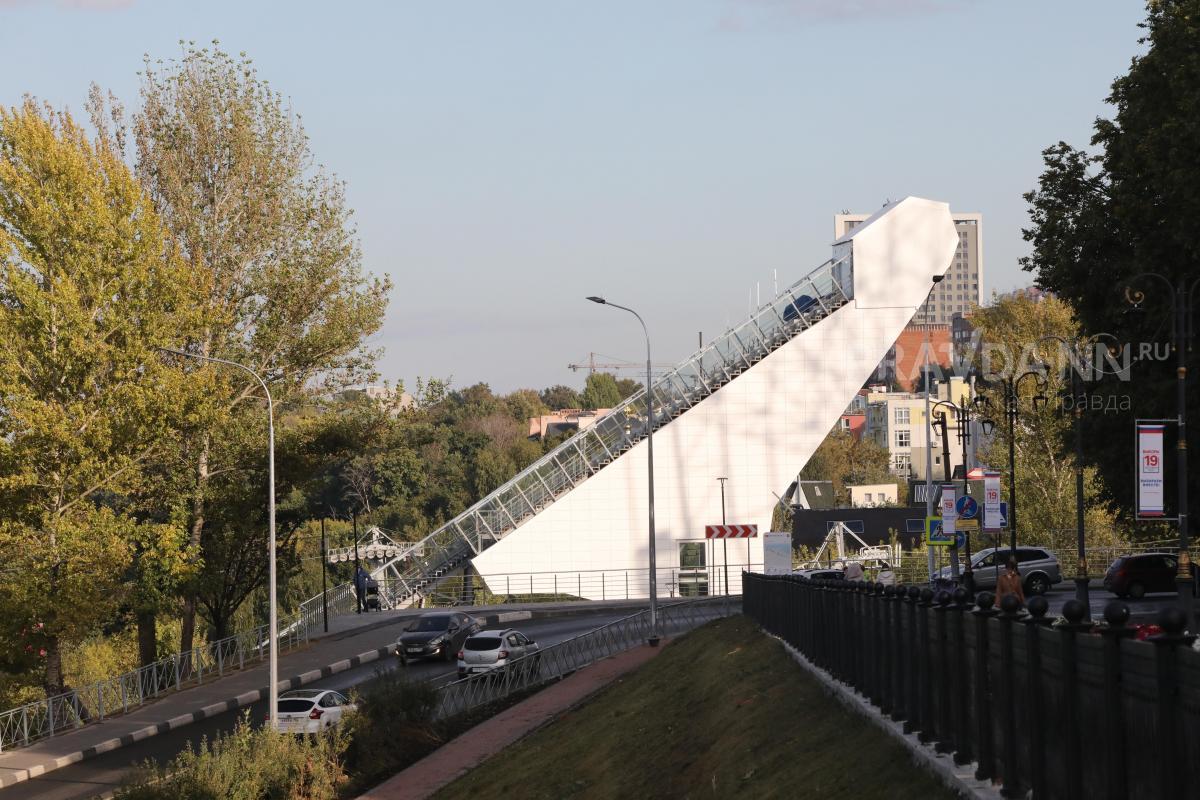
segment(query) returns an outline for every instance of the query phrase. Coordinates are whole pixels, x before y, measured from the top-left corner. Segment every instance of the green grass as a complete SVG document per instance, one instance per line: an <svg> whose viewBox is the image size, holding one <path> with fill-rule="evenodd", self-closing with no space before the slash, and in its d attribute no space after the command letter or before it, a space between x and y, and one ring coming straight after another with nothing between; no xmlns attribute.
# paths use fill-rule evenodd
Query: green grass
<svg viewBox="0 0 1200 800"><path fill-rule="evenodd" d="M601 691L588 702L526 738L442 790L436 798L731 798L889 798L897 800L955 797L935 777L914 765L908 752L871 723L836 702L773 641L742 616L712 623L674 642L641 669Z"/></svg>

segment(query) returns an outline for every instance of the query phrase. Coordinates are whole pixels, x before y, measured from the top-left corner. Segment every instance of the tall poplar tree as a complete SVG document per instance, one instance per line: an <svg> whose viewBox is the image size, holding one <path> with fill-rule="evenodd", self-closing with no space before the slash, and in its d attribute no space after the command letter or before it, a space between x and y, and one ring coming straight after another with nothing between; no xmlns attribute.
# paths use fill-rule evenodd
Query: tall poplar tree
<svg viewBox="0 0 1200 800"><path fill-rule="evenodd" d="M146 60L139 108L132 121L137 171L195 276L204 276L203 325L186 346L194 353L244 364L262 376L281 405L308 387L336 388L370 377L374 355L363 343L381 325L389 283L364 273L343 186L315 165L303 127L288 103L258 75L249 58L228 56L215 42L209 49L186 43L181 58L165 63ZM210 483L214 473L239 469L237 448L222 452L211 428L185 440L175 455L191 477L187 505L189 546L203 553L207 537L240 535L240 531L210 522L209 504L222 501ZM249 426L265 444L265 417L260 387L245 375L224 370L220 426ZM193 642L197 593L185 592L181 648L188 650ZM210 372L212 367L196 367L195 372Z"/></svg>

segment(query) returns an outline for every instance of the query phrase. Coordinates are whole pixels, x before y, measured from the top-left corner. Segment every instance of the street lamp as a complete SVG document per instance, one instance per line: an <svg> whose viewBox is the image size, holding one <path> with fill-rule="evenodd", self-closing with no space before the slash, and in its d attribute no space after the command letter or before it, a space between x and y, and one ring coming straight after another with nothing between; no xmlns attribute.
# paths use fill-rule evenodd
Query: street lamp
<svg viewBox="0 0 1200 800"><path fill-rule="evenodd" d="M650 605L650 636L647 642L652 646L658 646L659 636L656 579L656 545L654 491L653 442L654 417L653 402L650 340L644 320L632 309L606 300L597 296L588 296L588 300L595 303L623 310L635 316L641 324L646 341L647 356L646 363L645 398L647 413L648 503L649 507L648 522L649 601Z"/></svg>
<svg viewBox="0 0 1200 800"><path fill-rule="evenodd" d="M968 451L971 435L969 426L974 417L978 421L984 435L989 435L994 428L994 422L990 419L978 420L986 408L986 400L978 396L968 402L965 397L958 404L948 401L939 401L933 404L933 410L943 406L950 411L937 412L935 426L940 428L943 444L944 475L947 482L951 480L949 457L948 428L948 413L953 413L957 425L957 437L962 445L963 487L963 496L969 495L969 484L967 475L969 463ZM970 533L964 531L965 565L963 573L963 584L967 591L973 595L975 587L971 562ZM952 544L951 560L954 565L957 560L957 546Z"/></svg>
<svg viewBox="0 0 1200 800"><path fill-rule="evenodd" d="M1032 398L1034 409L1038 408L1048 400L1043 393L1046 385L1043 367L1043 371L1028 371L1017 377L1008 376L1001 381L1004 391L1004 408L1008 425L1009 498L1008 519L1010 538L1011 558L1016 558L1018 532L1017 527L1017 481L1015 469L1015 429L1020 410L1020 383L1028 377L1035 377L1039 393Z"/></svg>
<svg viewBox="0 0 1200 800"><path fill-rule="evenodd" d="M1177 358L1177 401L1178 423L1177 457L1178 461L1178 508L1179 548L1176 584L1179 603L1187 621L1187 631L1195 630L1194 585L1191 573L1190 542L1188 511L1188 472L1186 418L1187 353L1191 351L1194 334L1194 308L1197 290L1200 285L1200 277L1189 286L1184 278L1175 286L1166 276L1148 271L1134 277L1131 281L1147 278L1156 278L1166 285L1174 312L1172 342ZM1145 293L1126 286L1126 299L1137 310L1145 298Z"/></svg>
<svg viewBox="0 0 1200 800"><path fill-rule="evenodd" d="M268 386L259 375L248 367L232 361L169 348L158 348L162 352L183 357L230 366L241 370L252 376L264 390L268 406L268 511L269 534L268 538L269 564L269 720L271 730L278 730L278 643L276 565L275 484L273 402Z"/></svg>
<svg viewBox="0 0 1200 800"><path fill-rule="evenodd" d="M1068 350L1070 357L1068 368L1071 374L1070 394L1074 419L1077 550L1076 598L1084 608L1084 619L1090 619L1090 609L1087 572L1084 512L1083 417L1084 393L1080 369L1086 369L1090 375L1098 369L1095 358L1088 361L1085 357L1088 349L1096 344L1103 334L1099 334L1074 341L1055 335L1042 336L1036 344L1055 340Z"/></svg>

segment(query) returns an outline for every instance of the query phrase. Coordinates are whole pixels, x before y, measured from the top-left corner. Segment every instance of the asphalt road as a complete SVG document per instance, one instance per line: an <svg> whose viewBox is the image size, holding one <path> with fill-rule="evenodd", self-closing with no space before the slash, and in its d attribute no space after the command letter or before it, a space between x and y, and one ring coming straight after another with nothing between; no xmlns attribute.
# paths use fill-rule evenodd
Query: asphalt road
<svg viewBox="0 0 1200 800"><path fill-rule="evenodd" d="M228 712L49 773L43 776L0 790L0 800L23 800L28 797L46 800L72 800L95 797L115 788L132 769L148 760L163 764L194 743L232 729L239 715L248 713L253 725L263 725L267 712L267 702L261 701L234 712ZM511 624L545 647L626 616L629 610L611 613L524 621ZM304 687L333 689L344 692L372 678L382 669L390 670L399 668L396 657L372 663L337 674ZM438 661L417 661L405 668L411 677L439 685L455 679L455 664Z"/></svg>

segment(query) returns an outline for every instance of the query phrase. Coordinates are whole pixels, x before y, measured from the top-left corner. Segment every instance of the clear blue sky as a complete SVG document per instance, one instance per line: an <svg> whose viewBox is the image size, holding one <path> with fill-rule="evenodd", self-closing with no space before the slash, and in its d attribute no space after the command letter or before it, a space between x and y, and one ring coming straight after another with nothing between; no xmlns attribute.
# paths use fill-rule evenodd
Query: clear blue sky
<svg viewBox="0 0 1200 800"><path fill-rule="evenodd" d="M1030 283L1017 266L1026 216L1021 194L1036 185L1041 149L1061 139L1085 145L1111 83L1137 52L1141 3L1103 0L669 0L283 3L158 0L0 0L0 102L12 105L27 93L80 112L90 81L112 90L134 107L142 55L173 58L180 39L219 40L229 52L245 51L302 115L318 161L347 181L369 270L390 275L395 285L386 324L373 343L385 349L380 372L389 380L452 376L457 386L484 380L498 391L583 381L565 368L593 351L637 361L644 347L635 319L582 299L596 293L637 309L649 324L657 361L674 362L743 316L756 283L767 298L775 269L783 286L827 258L837 210L873 211L887 199L917 194L985 215L985 294Z"/></svg>

